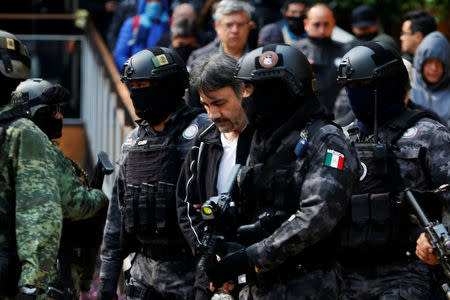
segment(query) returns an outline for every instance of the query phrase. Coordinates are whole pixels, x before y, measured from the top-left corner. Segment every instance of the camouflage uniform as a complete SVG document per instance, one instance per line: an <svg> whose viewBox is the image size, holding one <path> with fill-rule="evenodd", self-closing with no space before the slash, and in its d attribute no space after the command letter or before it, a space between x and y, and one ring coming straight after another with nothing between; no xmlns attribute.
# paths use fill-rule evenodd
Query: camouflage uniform
<svg viewBox="0 0 450 300"><path fill-rule="evenodd" d="M60 150L51 143L43 132L31 121L23 117L11 123L6 131L1 148L3 158L0 163L2 172L1 189L1 205L0 212L11 215L10 202L14 198L16 207L15 215L16 229L15 233L16 245L12 245L11 237L7 228L2 229L0 236L0 245L13 251L16 246L22 268L18 286L28 285L36 287L45 292L49 283L55 274L55 264L60 241L63 217L73 220L77 220L91 216L107 203L107 197L100 191L86 191L81 181L72 174L72 167ZM5 106L0 113L10 110L12 106Z"/></svg>
<svg viewBox="0 0 450 300"><path fill-rule="evenodd" d="M61 208L55 162L53 154L52 146L46 135L31 121L27 119L21 118L12 123L7 129L2 143L0 147L1 151L0 162L0 212L8 216L15 215L15 231L16 245L10 234L8 226L2 226L0 233L0 244L3 249L7 248L11 251L17 251L19 260L22 266L18 286L28 285L36 287L46 292L56 260L60 239L63 213ZM12 107L7 106L0 110L0 115ZM11 211L11 203L15 203L16 211Z"/></svg>
<svg viewBox="0 0 450 300"><path fill-rule="evenodd" d="M387 256L379 251L374 251L373 256L351 254L349 249L343 249L344 259L343 265L344 281L342 295L343 299L426 299L430 297L430 270L425 264L417 259L415 255L405 256L406 252L414 253L416 239L405 234L400 237L407 248L403 249L394 249L391 243L383 247L392 257ZM407 187L420 190L434 188L442 184L450 182L450 133L445 127L436 121L426 118L422 118L413 126L405 131L401 137L395 144L394 161L398 164L400 183L396 188L401 189ZM362 142L353 133L357 127L352 123L346 130L354 137L356 142ZM386 136L389 123L380 128L379 134L381 141ZM361 182L364 183L365 177L368 181L372 170L368 169ZM447 192L447 204L450 199Z"/></svg>
<svg viewBox="0 0 450 300"><path fill-rule="evenodd" d="M191 141L198 133L200 128L211 122L205 114L198 114L199 110L188 108L183 104L177 110L166 124L162 132L157 132L144 120L139 121L139 127L133 130L122 146L121 153L119 160L120 169L113 188L101 250L100 292L104 291L115 294L119 275L121 271L123 260L129 253L138 252L132 261L132 266L129 272L130 276L127 285L141 289L145 289L154 295L165 298L176 299L193 299L194 293L195 263L190 251L185 253L185 258L179 259L166 259L155 257L144 251L146 244L156 242L160 238L169 240L169 247L164 243L158 246L160 250L157 256L164 256L165 253L177 251L181 252L187 249L187 245L181 244L170 245L171 240L175 241L178 235L170 232L168 236L162 235L146 241L142 240L134 235L129 235L124 229L124 203L127 184L131 184L126 175L129 170L129 160L130 150L137 146L146 144L153 145L152 143L162 137L175 141L177 153L173 160L183 160L189 148ZM190 122L185 124L181 135L173 136L176 125L185 122L186 114L191 114ZM139 297L131 295L127 298L145 298L144 294ZM167 218L176 218L176 210ZM194 111L198 115L194 118L192 114ZM140 164L146 164L143 160ZM157 250L154 246L151 250Z"/></svg>
<svg viewBox="0 0 450 300"><path fill-rule="evenodd" d="M270 170L270 176L259 195L261 197L251 211L251 222L255 222L262 213L276 215L281 212L287 213L284 221L268 236L251 244L247 249L249 259L259 270L250 282L248 289L241 291L240 299L337 299L339 294L340 274L335 260L337 247L336 234L336 227L343 216L359 171L357 156L353 146L340 129L332 125L322 124L312 138L308 130L310 125L300 132L292 131L286 133L281 143L284 144L289 137L296 137L296 143L287 147L288 152ZM267 152L265 140L254 136L250 152L249 164L254 167L256 175L259 163L269 163L268 156L275 152ZM311 143L304 156L297 156L292 152L300 135ZM331 154L339 156L342 161L337 164L330 164L329 158Z"/></svg>

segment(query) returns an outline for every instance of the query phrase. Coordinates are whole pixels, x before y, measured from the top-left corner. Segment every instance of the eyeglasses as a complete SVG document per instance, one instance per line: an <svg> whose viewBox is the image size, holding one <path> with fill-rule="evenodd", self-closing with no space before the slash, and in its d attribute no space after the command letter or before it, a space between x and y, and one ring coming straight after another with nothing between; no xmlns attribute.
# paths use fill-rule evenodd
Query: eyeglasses
<svg viewBox="0 0 450 300"><path fill-rule="evenodd" d="M411 35L414 33L410 32L402 32L404 31L400 32L400 34L401 36L406 35Z"/></svg>
<svg viewBox="0 0 450 300"><path fill-rule="evenodd" d="M245 26L249 24L249 22L244 22L240 23L225 23L221 24L221 28L222 27L227 31L229 31L232 30L236 25L237 29L241 29L245 27Z"/></svg>

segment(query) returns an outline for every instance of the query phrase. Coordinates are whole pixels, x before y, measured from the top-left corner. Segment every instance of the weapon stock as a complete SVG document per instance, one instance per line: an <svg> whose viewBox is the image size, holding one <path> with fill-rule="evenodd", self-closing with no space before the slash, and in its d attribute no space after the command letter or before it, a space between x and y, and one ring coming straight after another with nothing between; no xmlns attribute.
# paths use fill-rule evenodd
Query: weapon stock
<svg viewBox="0 0 450 300"><path fill-rule="evenodd" d="M423 228L427 235L430 243L441 265L443 272L447 279L450 283L450 261L448 256L450 253L450 236L445 226L438 221L430 221L416 199L412 191L409 188L405 190L405 196L409 203L413 209L415 215L419 221L419 225ZM441 286L448 300L450 300L450 288L448 283L441 284ZM435 193L446 191L449 185L445 184L432 192Z"/></svg>
<svg viewBox="0 0 450 300"><path fill-rule="evenodd" d="M111 174L114 170L114 168L107 155L104 151L101 151L97 154L98 160L94 170L94 175L92 180L90 184L90 187L94 188L101 189L103 184L104 176L107 175Z"/></svg>
<svg viewBox="0 0 450 300"><path fill-rule="evenodd" d="M231 210L232 211L235 206L231 196L234 187L242 165L236 164L231 171L226 186L225 191L218 195L210 198L202 205L201 209L202 219L206 221L207 225L205 229L205 233L202 240L201 245L198 249L201 255L197 265L200 270L205 271L208 269L210 262L215 259L216 252L217 240L224 240L224 230L225 214ZM232 216L235 212L231 212Z"/></svg>

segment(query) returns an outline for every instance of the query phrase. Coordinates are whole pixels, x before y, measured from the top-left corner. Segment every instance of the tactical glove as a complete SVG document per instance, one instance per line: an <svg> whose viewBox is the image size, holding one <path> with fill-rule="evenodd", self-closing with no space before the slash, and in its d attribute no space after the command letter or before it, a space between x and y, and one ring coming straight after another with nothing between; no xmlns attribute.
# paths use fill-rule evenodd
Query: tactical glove
<svg viewBox="0 0 450 300"><path fill-rule="evenodd" d="M242 249L231 253L223 257L216 265L214 269L207 273L209 278L213 283L214 287L218 288L222 287L223 283L233 279L242 274L246 273L250 270L249 259L247 254L246 249Z"/></svg>

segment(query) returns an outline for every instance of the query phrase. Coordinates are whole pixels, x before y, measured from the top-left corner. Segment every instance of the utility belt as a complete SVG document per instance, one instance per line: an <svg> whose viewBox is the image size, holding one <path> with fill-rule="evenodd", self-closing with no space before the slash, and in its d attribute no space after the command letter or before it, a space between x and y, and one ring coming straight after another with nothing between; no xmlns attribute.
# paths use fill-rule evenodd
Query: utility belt
<svg viewBox="0 0 450 300"><path fill-rule="evenodd" d="M187 246L179 247L168 247L152 245L144 245L141 249L141 253L148 258L156 260L169 261L191 261L189 260L195 261L191 251Z"/></svg>

